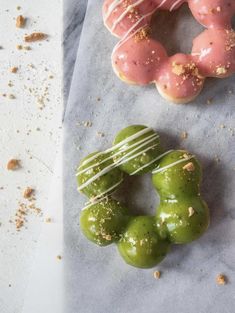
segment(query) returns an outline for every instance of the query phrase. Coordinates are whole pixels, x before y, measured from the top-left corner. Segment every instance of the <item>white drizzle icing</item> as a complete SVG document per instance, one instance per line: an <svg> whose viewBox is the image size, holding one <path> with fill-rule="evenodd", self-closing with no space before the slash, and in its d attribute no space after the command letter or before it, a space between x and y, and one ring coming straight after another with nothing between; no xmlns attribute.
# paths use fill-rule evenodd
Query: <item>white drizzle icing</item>
<svg viewBox="0 0 235 313"><path fill-rule="evenodd" d="M114 47L111 58L116 50L120 47L132 37L137 33L143 28L149 25L147 24L146 24L142 26L133 33L132 32L143 20L149 16L153 15L157 8L154 9L154 10L147 14L146 14L139 19L128 31L124 36L120 42Z"/></svg>
<svg viewBox="0 0 235 313"><path fill-rule="evenodd" d="M138 148L140 148L139 143L140 145L143 141L145 146L148 142L145 142L149 139L152 138L150 142L158 138L160 136L155 133L156 134L151 134L150 136L146 137L143 139L136 142L131 145L124 147L124 149L120 150L114 154L112 155L111 155L100 162L98 162L84 169L77 172L76 175L77 176L89 170L90 169L100 165L107 161L124 152L130 149L131 149L137 145L138 145ZM96 154L96 156L107 153L107 150ZM84 163L79 167L79 168L84 165ZM133 149L132 152L134 151Z"/></svg>
<svg viewBox="0 0 235 313"><path fill-rule="evenodd" d="M158 146L158 143L157 143L135 154L128 158L126 158L126 155L119 159L117 163L114 163L106 167L99 172L95 175L89 179L83 184L78 187L77 190L79 191L83 189L96 180L100 177L104 175L116 167L117 167L140 155L157 146ZM131 154L130 151L127 155Z"/></svg>
<svg viewBox="0 0 235 313"><path fill-rule="evenodd" d="M162 7L162 5L166 3L168 0L164 0L158 5L157 9L160 9L158 8Z"/></svg>
<svg viewBox="0 0 235 313"><path fill-rule="evenodd" d="M126 9L116 20L113 24L111 28L112 33L113 32L117 26L123 19L127 14L130 11L137 6L145 1L146 0L139 0L137 1L133 4L129 5Z"/></svg>
<svg viewBox="0 0 235 313"><path fill-rule="evenodd" d="M93 198L92 199L94 202L95 204L95 201L104 195L108 196L106 195L113 190L120 184L123 182L123 179L122 179L120 180L109 188L100 194Z"/></svg>
<svg viewBox="0 0 235 313"><path fill-rule="evenodd" d="M152 174L158 173L166 170L167 169L168 169L178 164L182 163L186 161L188 161L196 156L192 156L190 157L181 159L170 164L158 169L152 171Z"/></svg>
<svg viewBox="0 0 235 313"><path fill-rule="evenodd" d="M103 201L103 200L107 198L107 195L101 198L97 198L97 200L90 202L92 201L90 201L84 204L86 205L82 210L82 211L90 207Z"/></svg>
<svg viewBox="0 0 235 313"><path fill-rule="evenodd" d="M104 18L105 23L107 20L116 8L117 7L124 1L122 0L114 0L110 5L108 8L106 15L105 14Z"/></svg>
<svg viewBox="0 0 235 313"><path fill-rule="evenodd" d="M183 4L184 0L179 0L177 1L171 6L169 11L175 10L174 9L175 7L182 2Z"/></svg>
<svg viewBox="0 0 235 313"><path fill-rule="evenodd" d="M160 155L148 163L139 168L135 171L130 174L131 175L133 175L137 173L143 169L147 167L164 156L172 152L174 150L170 150Z"/></svg>
<svg viewBox="0 0 235 313"><path fill-rule="evenodd" d="M152 129L152 128L147 127L130 136L125 139L117 144L113 146L105 151L107 153L112 151L127 143L132 140L136 139L146 133L153 130ZM83 165L84 165L95 159L98 156L103 154L105 152L100 152L83 161Z"/></svg>

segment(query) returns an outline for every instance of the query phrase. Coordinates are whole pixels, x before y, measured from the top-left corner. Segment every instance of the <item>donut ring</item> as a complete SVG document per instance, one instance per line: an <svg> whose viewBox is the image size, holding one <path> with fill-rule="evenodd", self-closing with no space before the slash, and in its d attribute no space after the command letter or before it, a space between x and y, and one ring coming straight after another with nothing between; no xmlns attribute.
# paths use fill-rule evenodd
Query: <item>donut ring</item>
<svg viewBox="0 0 235 313"><path fill-rule="evenodd" d="M207 205L201 198L199 188L201 180L201 167L195 156L186 151L178 150L162 151L157 133L152 129L142 125L132 125L120 131L115 138L113 146L104 152L95 152L81 161L76 173L79 191L87 196L90 200L80 214L80 226L82 231L87 238L102 247L116 242L119 251L124 260L132 266L143 268L149 268L154 266L164 259L169 249L171 244L181 244L188 243L200 237L206 230L209 224L209 213ZM124 174L133 175L140 175L148 172L152 173L153 186L160 195L160 203L155 216L133 216L125 206L110 196L120 186Z"/></svg>
<svg viewBox="0 0 235 313"><path fill-rule="evenodd" d="M235 32L232 28L232 18L235 13L235 0L151 0L105 0L103 7L103 14L104 24L112 34L120 38L112 53L112 63L114 71L121 80L131 84L146 85L154 82L160 94L166 99L175 103L188 103L195 99L201 91L206 77L213 77L222 78L227 77L235 73ZM151 30L150 25L153 14L158 10L167 10L172 11L178 9L182 4L187 2L190 9L195 19L207 29L194 39L193 44L192 51L190 55L179 53L172 56L168 57L165 49L162 44L151 37Z"/></svg>

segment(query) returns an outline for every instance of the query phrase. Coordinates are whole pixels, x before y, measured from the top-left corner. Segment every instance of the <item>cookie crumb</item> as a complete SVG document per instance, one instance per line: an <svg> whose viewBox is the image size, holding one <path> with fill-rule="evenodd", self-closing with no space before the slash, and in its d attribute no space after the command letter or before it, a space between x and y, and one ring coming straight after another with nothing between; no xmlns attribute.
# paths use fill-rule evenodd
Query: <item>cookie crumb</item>
<svg viewBox="0 0 235 313"><path fill-rule="evenodd" d="M33 189L34 188L28 187L24 190L23 195L23 196L25 199L29 199L33 194L35 190Z"/></svg>
<svg viewBox="0 0 235 313"><path fill-rule="evenodd" d="M18 67L12 67L11 69L10 67L10 72L13 73L17 73L18 69Z"/></svg>
<svg viewBox="0 0 235 313"><path fill-rule="evenodd" d="M216 283L219 285L225 285L227 283L227 279L225 275L221 274L219 274L216 278Z"/></svg>
<svg viewBox="0 0 235 313"><path fill-rule="evenodd" d="M189 215L188 216L190 217L194 215L195 211L193 208L194 207L189 207L188 209Z"/></svg>
<svg viewBox="0 0 235 313"><path fill-rule="evenodd" d="M15 170L20 168L21 167L20 164L20 160L14 159L12 159L8 161L7 165L7 169L10 170L14 171Z"/></svg>
<svg viewBox="0 0 235 313"><path fill-rule="evenodd" d="M57 260L61 260L62 258L62 256L61 255L57 255L56 259L57 257Z"/></svg>
<svg viewBox="0 0 235 313"><path fill-rule="evenodd" d="M96 133L98 137L104 137L105 136L103 132L98 131L97 133Z"/></svg>
<svg viewBox="0 0 235 313"><path fill-rule="evenodd" d="M154 278L156 279L160 279L161 276L161 272L159 271L155 271L153 274Z"/></svg>
<svg viewBox="0 0 235 313"><path fill-rule="evenodd" d="M187 139L188 137L188 133L185 131L183 131L180 136L182 140L183 139Z"/></svg>
<svg viewBox="0 0 235 313"><path fill-rule="evenodd" d="M25 22L26 20L22 15L18 15L20 16L17 16L16 21L16 27L19 28L23 28L25 26Z"/></svg>
<svg viewBox="0 0 235 313"><path fill-rule="evenodd" d="M27 35L24 37L24 41L27 42L32 42L39 41L43 40L47 38L47 35L44 33L40 32L37 32L33 33L29 35Z"/></svg>
<svg viewBox="0 0 235 313"><path fill-rule="evenodd" d="M208 98L206 102L208 106L209 105L212 104L213 98Z"/></svg>
<svg viewBox="0 0 235 313"><path fill-rule="evenodd" d="M45 222L47 223L51 223L51 221L52 221L50 217L46 217L48 218L45 218Z"/></svg>
<svg viewBox="0 0 235 313"><path fill-rule="evenodd" d="M16 48L18 50L22 50L23 48L23 46L21 45L17 45Z"/></svg>
<svg viewBox="0 0 235 313"><path fill-rule="evenodd" d="M16 98L13 94L9 94L8 97L9 99L13 99L12 100Z"/></svg>
<svg viewBox="0 0 235 313"><path fill-rule="evenodd" d="M189 172L193 172L195 170L195 166L194 166L193 162L191 162L187 163L184 167L183 165L183 169L188 171Z"/></svg>
<svg viewBox="0 0 235 313"><path fill-rule="evenodd" d="M83 123L84 127L92 127L92 122L90 121L86 121Z"/></svg>

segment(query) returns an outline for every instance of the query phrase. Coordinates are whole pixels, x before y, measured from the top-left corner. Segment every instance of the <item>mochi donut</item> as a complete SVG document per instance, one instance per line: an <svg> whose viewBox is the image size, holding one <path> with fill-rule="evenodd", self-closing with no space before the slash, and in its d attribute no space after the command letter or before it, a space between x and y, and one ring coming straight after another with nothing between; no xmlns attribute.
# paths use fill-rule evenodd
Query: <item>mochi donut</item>
<svg viewBox="0 0 235 313"><path fill-rule="evenodd" d="M235 0L151 0L105 0L103 6L103 17L105 25L112 34L121 39L114 48L111 59L114 71L120 79L130 84L146 85L151 83L155 84L160 94L169 101L177 103L187 103L192 101L198 96L202 89L206 77L213 77L222 78L227 77L235 73L235 32L232 28L232 18L235 13ZM179 53L169 57L163 45L151 36L151 22L153 14L158 10L167 10L172 11L178 9L183 3L187 3L193 15L197 21L207 29L196 37L193 42L192 53L187 55Z"/></svg>
<svg viewBox="0 0 235 313"><path fill-rule="evenodd" d="M204 234L209 224L209 210L200 193L200 187L202 172L200 164L195 156L184 150L172 150L164 151L160 146L159 136L152 128L142 125L131 125L121 130L114 139L113 146L104 151L92 153L82 160L77 170L78 190L90 199L80 213L80 229L87 239L99 246L107 246L115 243L121 256L127 264L140 268L150 268L155 266L165 258L172 244L185 244L196 240ZM122 203L115 199L115 192L127 175L142 175L147 173L151 174L153 186L160 196L160 202L155 215L149 216L145 215L137 216ZM124 192L129 193L128 187Z"/></svg>

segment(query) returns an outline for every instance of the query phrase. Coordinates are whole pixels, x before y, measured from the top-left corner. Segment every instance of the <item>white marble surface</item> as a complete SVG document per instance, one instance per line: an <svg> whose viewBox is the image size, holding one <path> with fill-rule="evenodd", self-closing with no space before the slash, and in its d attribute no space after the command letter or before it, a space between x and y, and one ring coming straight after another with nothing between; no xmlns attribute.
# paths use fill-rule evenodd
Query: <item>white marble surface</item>
<svg viewBox="0 0 235 313"><path fill-rule="evenodd" d="M20 232L16 232L15 226L8 221L14 216L19 201L22 201L22 192L25 187L32 186L36 191L36 203L47 216L49 190L49 183L52 176L55 160L58 150L61 133L61 118L62 112L61 89L61 65L62 0L42 0L38 2L26 0L13 1L1 0L0 19L0 44L1 48L0 53L0 133L1 140L0 149L0 187L5 187L0 192L0 285L0 313L21 313L25 292L34 258L35 249L40 231L44 221L44 217L28 216L27 228L22 228ZM25 33L29 33L35 31L41 31L50 35L47 41L30 44L32 50L17 50L15 45L23 43L23 37ZM6 163L11 158L17 158L21 160L22 168L14 172L6 171ZM15 17L21 14L28 18L25 29L15 29ZM12 74L9 70L12 66L16 66L20 68L16 74ZM42 110L39 108L42 104L41 98L49 89L44 101L45 105ZM3 93L16 95L14 100L2 96ZM51 208L52 220L56 213L56 208ZM8 86L10 79L13 86ZM56 265L56 255L53 255L54 260ZM57 223L56 218L53 223ZM21 9L17 10L18 5Z"/></svg>
<svg viewBox="0 0 235 313"><path fill-rule="evenodd" d="M154 86L144 87L128 86L117 79L113 73L110 62L110 54L116 41L103 26L101 15L101 1L90 0L78 52L65 119L64 162L64 249L65 313L127 313L157 312L208 313L234 312L235 303L234 289L235 277L235 246L234 242L235 230L235 204L234 191L235 187L234 172L235 165L234 136L234 91L235 76L222 80L208 80L204 90L194 103L184 106L171 105L159 96ZM204 175L202 193L210 208L211 216L211 224L207 233L199 240L189 245L174 246L165 260L157 267L162 273L162 278L157 282L153 277L153 270L139 270L126 265L117 253L115 246L103 248L97 247L82 236L79 227L79 213L86 199L77 193L76 183L74 173L79 160L89 153L101 149L107 148L118 130L132 123L139 123L151 126L158 130L166 149L183 147L196 154L201 161ZM128 195L123 188L122 196L127 205L141 212L153 213L158 199L153 191L148 177L137 179L131 179L127 185ZM226 274L229 281L226 286L218 286L215 281L216 277L220 273ZM82 121L92 121L92 127L88 128L80 126ZM188 139L181 141L180 134L185 130L188 134ZM179 35L180 25L183 21L175 24L175 36ZM103 138L97 137L97 130L106 134ZM179 48L183 48L186 36L179 43ZM191 33L191 24L186 26L187 34ZM207 100L212 98L212 102L208 105Z"/></svg>

